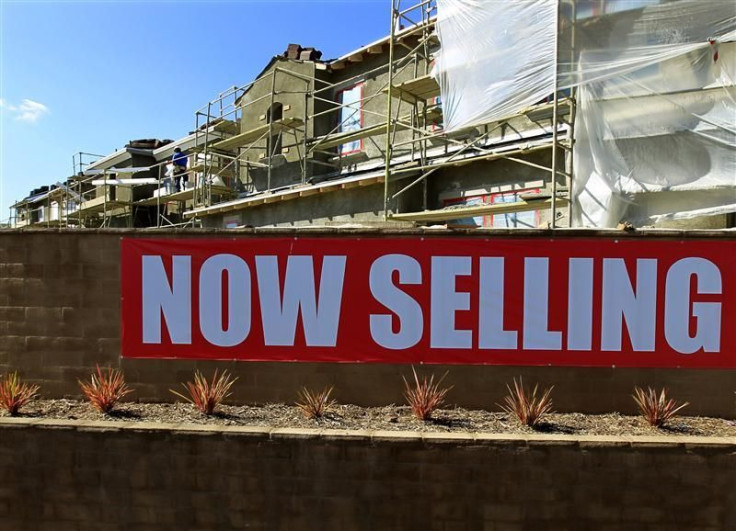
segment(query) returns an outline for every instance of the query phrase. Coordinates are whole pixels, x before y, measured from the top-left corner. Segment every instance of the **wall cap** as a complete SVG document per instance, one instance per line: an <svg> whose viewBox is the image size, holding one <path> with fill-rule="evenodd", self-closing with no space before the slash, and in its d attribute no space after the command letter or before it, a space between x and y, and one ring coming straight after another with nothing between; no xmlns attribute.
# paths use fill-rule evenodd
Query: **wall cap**
<svg viewBox="0 0 736 531"><path fill-rule="evenodd" d="M316 227L266 227L235 229L193 228L186 229L126 228L81 229L47 228L0 229L0 236L9 235L42 235L47 234L70 235L115 235L121 237L222 237L226 238L290 236L299 237L338 236L392 237L412 236L431 237L453 237L458 236L480 238L593 238L597 237L630 239L636 238L689 239L736 239L736 230L732 229L709 230L699 229L678 230L674 229L639 229L628 231L613 229L585 229L575 228L543 229L451 229L440 227L401 228L395 227L333 227L320 226Z"/></svg>
<svg viewBox="0 0 736 531"><path fill-rule="evenodd" d="M162 433L185 436L225 436L230 438L240 436L261 438L267 440L312 439L340 442L361 440L372 443L399 443L446 444L476 446L480 445L547 446L569 446L584 449L608 447L653 448L679 449L683 451L698 449L720 450L731 453L736 452L736 437L710 437L675 435L663 436L627 436L544 434L530 433L508 434L457 432L424 432L380 430L355 430L304 428L277 428L253 426L217 426L198 424L141 422L97 421L12 417L1 417L0 429L62 429L90 433L136 432L141 433Z"/></svg>

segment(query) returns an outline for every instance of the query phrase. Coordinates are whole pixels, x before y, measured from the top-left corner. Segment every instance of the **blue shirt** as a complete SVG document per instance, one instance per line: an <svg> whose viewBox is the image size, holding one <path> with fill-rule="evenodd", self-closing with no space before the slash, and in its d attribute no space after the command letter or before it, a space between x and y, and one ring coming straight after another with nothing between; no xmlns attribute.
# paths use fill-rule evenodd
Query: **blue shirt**
<svg viewBox="0 0 736 531"><path fill-rule="evenodd" d="M187 166L187 156L182 152L178 152L180 153L174 153L172 160L172 163L175 165L185 167Z"/></svg>

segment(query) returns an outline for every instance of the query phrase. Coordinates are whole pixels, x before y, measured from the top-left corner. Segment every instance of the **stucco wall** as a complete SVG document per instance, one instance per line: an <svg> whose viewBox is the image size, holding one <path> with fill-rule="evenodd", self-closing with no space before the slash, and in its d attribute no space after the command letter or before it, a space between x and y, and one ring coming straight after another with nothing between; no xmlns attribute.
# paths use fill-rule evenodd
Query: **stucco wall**
<svg viewBox="0 0 736 531"><path fill-rule="evenodd" d="M233 399L245 402L292 402L300 386L319 387L327 384L336 386L336 397L340 402L367 405L402 403L402 375L409 374L410 366L375 364L201 362L166 360L120 360L120 240L122 236L189 238L211 237L248 238L307 235L314 237L355 236L370 238L384 235L411 238L456 235L463 231L363 230L320 229L301 232L293 230L265 229L246 231L167 231L115 230L88 231L50 230L0 231L0 374L13 369L42 386L43 397L79 396L77 379L87 376L97 364L123 367L130 384L137 390L132 399L169 401L172 397L167 390L190 378L195 367L210 373L215 367L227 368L240 378ZM430 369L439 374L449 371L447 383L454 386L448 401L467 407L496 409L513 377L522 375L525 381L555 386L554 399L558 411L602 412L634 412L634 404L630 396L634 385L666 386L674 397L691 402L688 413L736 418L736 371L714 370L460 366L434 366ZM630 235L619 231L598 234L616 238L691 237L735 238L736 234L724 232L661 232ZM468 237L491 238L528 238L532 247L536 238L550 238L550 231L470 231ZM555 231L555 237L596 236L595 231Z"/></svg>
<svg viewBox="0 0 736 531"><path fill-rule="evenodd" d="M236 222L240 226L267 227L300 227L330 223L341 223L345 224L371 222L379 222L384 220L383 183L374 183L367 186L362 186L310 195L287 201L260 205L202 218L203 226L213 228L224 228L226 224ZM397 203L401 211L412 211L421 210L421 187L416 187L403 195ZM391 182L390 191L391 195L407 182L406 181Z"/></svg>

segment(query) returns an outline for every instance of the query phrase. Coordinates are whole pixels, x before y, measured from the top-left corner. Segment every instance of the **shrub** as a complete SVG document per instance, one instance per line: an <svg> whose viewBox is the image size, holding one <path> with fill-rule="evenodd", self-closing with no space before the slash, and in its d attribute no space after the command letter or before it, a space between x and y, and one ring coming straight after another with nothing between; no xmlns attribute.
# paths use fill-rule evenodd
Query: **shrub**
<svg viewBox="0 0 736 531"><path fill-rule="evenodd" d="M650 387L645 391L639 387L635 387L632 397L638 406L640 413L647 421L652 426L660 428L668 422L668 421L677 416L677 413L690 404L687 402L679 405L674 399L667 399L666 394L666 389L662 389L660 394Z"/></svg>
<svg viewBox="0 0 736 531"><path fill-rule="evenodd" d="M195 408L206 415L212 415L214 411L225 399L231 395L230 389L238 378L233 378L226 370L219 374L217 369L214 373L210 382L197 369L194 373L194 381L181 384L187 390L188 397L174 390L169 390L175 395L194 405Z"/></svg>
<svg viewBox="0 0 736 531"><path fill-rule="evenodd" d="M123 373L119 370L110 368L105 372L97 365L96 372L92 374L88 382L78 381L83 393L95 409L102 413L108 413L112 410L116 403L126 395L132 392L125 382Z"/></svg>
<svg viewBox="0 0 736 531"><path fill-rule="evenodd" d="M524 388L521 376L518 381L514 378L514 387L513 391L507 384L509 394L504 397L505 404L498 404L507 414L512 414L523 424L529 427L536 427L539 423L543 416L553 411L552 407L551 392L553 387L548 388L541 396L537 397L538 389L538 385L536 385L531 393Z"/></svg>
<svg viewBox="0 0 736 531"><path fill-rule="evenodd" d="M447 375L447 371L436 383L433 374L429 379L425 376L420 380L413 366L412 368L414 382L411 384L402 376L405 386L404 395L416 418L425 421L430 419L434 411L444 403L445 396L453 387L440 388L441 384Z"/></svg>
<svg viewBox="0 0 736 531"><path fill-rule="evenodd" d="M318 392L311 391L304 387L298 392L298 400L295 405L301 410L305 417L311 419L315 419L323 417L327 410L335 404L335 400L331 400L330 396L333 390L333 387L326 388Z"/></svg>
<svg viewBox="0 0 736 531"><path fill-rule="evenodd" d="M22 382L16 371L5 375L0 384L0 406L8 412L12 416L16 415L21 407L22 407L35 396L39 389L38 385L32 385Z"/></svg>

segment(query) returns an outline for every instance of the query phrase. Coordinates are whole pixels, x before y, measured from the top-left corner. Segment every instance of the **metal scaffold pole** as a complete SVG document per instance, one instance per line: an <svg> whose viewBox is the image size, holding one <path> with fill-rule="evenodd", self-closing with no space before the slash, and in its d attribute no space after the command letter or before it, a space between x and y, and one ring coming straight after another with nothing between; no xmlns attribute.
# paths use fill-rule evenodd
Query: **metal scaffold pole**
<svg viewBox="0 0 736 531"><path fill-rule="evenodd" d="M560 5L559 0L556 3L555 28L554 55L554 82L553 105L553 113L552 124L553 128L552 135L552 158L551 162L552 176L552 190L551 213L552 218L551 225L552 230L556 228L557 218L557 163L558 141L558 129L559 125L558 120L558 62L559 40L559 15Z"/></svg>
<svg viewBox="0 0 736 531"><path fill-rule="evenodd" d="M271 87L269 107L267 112L268 126L268 137L266 141L267 150L266 154L268 162L267 173L267 189L271 191L272 168L273 162L273 158L275 155L275 147L276 143L273 139L273 115L275 99L276 83L276 73L278 69L275 68L272 72Z"/></svg>
<svg viewBox="0 0 736 531"><path fill-rule="evenodd" d="M568 204L568 227L572 227L573 219L573 209L574 159L573 155L575 148L575 123L577 111L577 87L572 87L570 95L570 109L568 130L569 150L566 154L566 162L565 169L569 203ZM575 63L576 30L577 14L577 2L574 0L571 3L571 25L570 29L571 33L570 42L570 69Z"/></svg>
<svg viewBox="0 0 736 531"><path fill-rule="evenodd" d="M392 117L392 94L394 70L394 50L395 26L397 21L396 16L400 7L400 0L392 0L391 18L389 44L389 60L388 75L387 98L386 144L385 151L384 193L384 221L388 221L388 206L390 167L392 155L391 133Z"/></svg>
<svg viewBox="0 0 736 531"><path fill-rule="evenodd" d="M212 158L212 154L208 154L207 151L209 144L209 134L211 118L211 102L209 102L207 106L207 115L205 119L205 141L203 167L204 171L203 178L204 206L211 206L211 197L210 176L211 168L210 159Z"/></svg>

